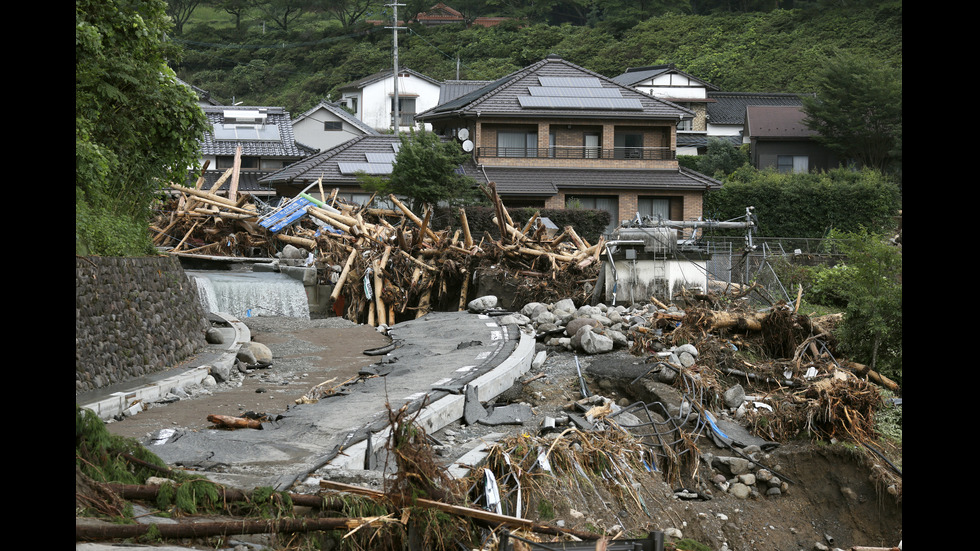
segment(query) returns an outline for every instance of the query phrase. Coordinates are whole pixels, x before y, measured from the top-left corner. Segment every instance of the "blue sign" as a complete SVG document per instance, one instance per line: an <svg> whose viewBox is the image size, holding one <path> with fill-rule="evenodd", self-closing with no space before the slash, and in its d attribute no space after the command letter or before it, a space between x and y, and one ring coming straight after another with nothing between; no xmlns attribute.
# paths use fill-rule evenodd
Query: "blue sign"
<svg viewBox="0 0 980 551"><path fill-rule="evenodd" d="M312 202L302 197L298 197L281 209L261 221L260 225L275 233L280 231L307 214L307 208Z"/></svg>

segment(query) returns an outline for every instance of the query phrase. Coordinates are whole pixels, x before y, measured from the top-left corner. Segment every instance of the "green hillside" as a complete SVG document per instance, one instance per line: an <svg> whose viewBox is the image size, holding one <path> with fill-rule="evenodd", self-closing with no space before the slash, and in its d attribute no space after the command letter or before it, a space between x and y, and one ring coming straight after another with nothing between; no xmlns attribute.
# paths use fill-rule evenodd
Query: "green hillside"
<svg viewBox="0 0 980 551"><path fill-rule="evenodd" d="M726 91L767 92L811 92L814 72L834 54L843 50L883 64L902 67L902 5L900 1L863 3L849 9L830 3L810 4L805 8L757 12L692 15L665 14L644 19L629 28L612 15L585 25L510 22L491 28L449 25L432 29L413 24L399 32L399 64L436 79L494 79L553 54L611 78L631 67L669 63ZM383 14L367 14L345 29L337 19L315 11L300 12L281 29L271 14L254 8L244 13L238 26L233 15L214 8L198 7L172 40L183 48L183 59L173 67L181 79L210 92L221 103L283 106L296 114L327 97L338 99L337 86L392 67L393 33L389 24L364 24L363 18L382 18Z"/></svg>

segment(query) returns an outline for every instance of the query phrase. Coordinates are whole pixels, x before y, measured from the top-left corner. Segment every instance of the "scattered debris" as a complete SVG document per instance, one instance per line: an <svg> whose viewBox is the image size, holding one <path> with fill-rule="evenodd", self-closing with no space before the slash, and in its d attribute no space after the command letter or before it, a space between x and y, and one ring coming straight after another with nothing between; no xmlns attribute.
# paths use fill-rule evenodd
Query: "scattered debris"
<svg viewBox="0 0 980 551"><path fill-rule="evenodd" d="M387 196L394 209L381 209L347 204L336 197L337 189L328 196L320 188L319 199L304 193L273 208L243 194L236 202L216 194L213 190L176 186L171 188L176 195L152 224L155 246L186 256L226 256L276 258L279 249L287 244L307 252L316 268L318 283L334 286L330 297L334 312L350 320L378 327L423 315L432 310L465 310L475 291L473 283L477 272L516 282L516 301L553 300L570 296L584 297L582 281L595 281L604 241L591 245L569 226L551 238L536 213L522 226L512 220L491 183L482 189L495 209L499 240L484 234L477 242L468 227L465 210L459 209L459 230L431 228L432 209L427 209L420 217L393 195Z"/></svg>

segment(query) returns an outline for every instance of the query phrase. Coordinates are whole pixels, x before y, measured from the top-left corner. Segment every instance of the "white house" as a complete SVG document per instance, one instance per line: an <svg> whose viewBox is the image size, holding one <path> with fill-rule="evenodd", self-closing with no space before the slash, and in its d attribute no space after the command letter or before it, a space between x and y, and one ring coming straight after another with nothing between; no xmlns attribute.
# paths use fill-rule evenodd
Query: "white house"
<svg viewBox="0 0 980 551"><path fill-rule="evenodd" d="M370 127L382 132L394 130L394 109L395 81L393 71L389 70L378 73L340 87L341 102L354 112L358 119ZM441 86L439 82L409 69L400 69L397 83L399 121L398 130L405 131L419 127L414 120L415 115L433 108L438 104Z"/></svg>
<svg viewBox="0 0 980 551"><path fill-rule="evenodd" d="M352 139L365 135L374 135L379 134L376 130L361 121L338 104L323 101L293 120L293 133L297 141L321 151L325 151Z"/></svg>
<svg viewBox="0 0 980 551"><path fill-rule="evenodd" d="M677 155L697 155L700 149L706 148L708 104L712 101L709 97L709 92L718 90L715 86L677 69L673 64L628 68L626 72L613 78L617 82L652 96L694 111L694 118L680 121L677 127Z"/></svg>

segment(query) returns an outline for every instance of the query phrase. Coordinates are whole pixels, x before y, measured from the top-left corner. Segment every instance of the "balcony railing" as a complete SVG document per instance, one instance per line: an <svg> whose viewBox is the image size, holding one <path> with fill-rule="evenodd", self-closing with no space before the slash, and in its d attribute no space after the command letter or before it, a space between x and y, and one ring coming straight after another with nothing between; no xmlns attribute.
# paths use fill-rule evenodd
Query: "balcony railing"
<svg viewBox="0 0 980 551"><path fill-rule="evenodd" d="M479 147L477 153L481 157L506 158L597 159L662 160L676 160L676 151L665 147L622 147L610 148L586 147L564 147L532 148L510 147L506 148L490 147Z"/></svg>

